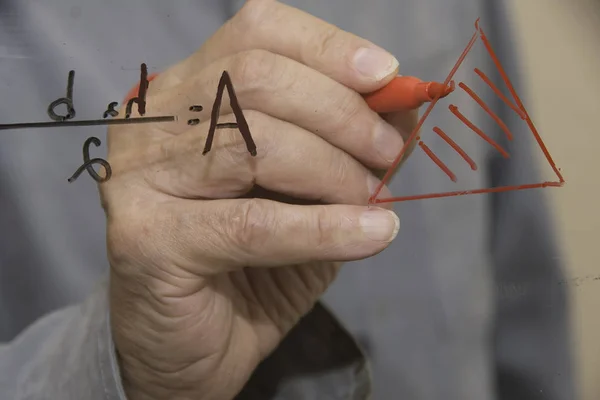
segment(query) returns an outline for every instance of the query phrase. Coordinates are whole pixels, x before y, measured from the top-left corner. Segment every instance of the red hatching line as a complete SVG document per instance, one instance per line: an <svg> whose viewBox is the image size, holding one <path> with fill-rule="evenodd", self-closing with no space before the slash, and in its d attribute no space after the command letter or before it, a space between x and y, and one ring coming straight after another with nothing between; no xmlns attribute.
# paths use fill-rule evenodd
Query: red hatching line
<svg viewBox="0 0 600 400"><path fill-rule="evenodd" d="M509 141L513 139L512 134L509 129L499 117L484 103L482 99L477 96L467 85L460 81L459 86L472 97L474 101L478 103L490 116L500 127L505 133Z"/></svg>
<svg viewBox="0 0 600 400"><path fill-rule="evenodd" d="M483 43L495 64L501 76L514 99L525 116L525 119L535 138L555 173L561 182L565 182L564 178L555 164L551 156L527 112L522 102L517 94L503 68L483 31L479 26L479 18L475 24L476 30L480 32L480 36Z"/></svg>
<svg viewBox="0 0 600 400"><path fill-rule="evenodd" d="M418 144L431 159L433 162L437 164L440 169L445 172L452 181L456 183L457 179L453 172L436 156L428 146L421 141Z"/></svg>
<svg viewBox="0 0 600 400"><path fill-rule="evenodd" d="M526 117L522 110L521 110L515 105L507 98L502 93L493 83L482 71L475 67L474 72L481 77L482 80L494 91L498 97L500 97L503 102L512 109L524 120Z"/></svg>
<svg viewBox="0 0 600 400"><path fill-rule="evenodd" d="M369 199L369 204L372 204L379 194L385 184L387 184L394 172L397 168L409 146L414 142L419 131L426 119L433 109L439 100L442 93L441 91L431 102L413 130L411 134L392 165L387 171L383 178ZM477 32L475 32L443 84L444 87L447 87L458 69L477 40Z"/></svg>
<svg viewBox="0 0 600 400"><path fill-rule="evenodd" d="M452 147L456 152L460 154L463 159L469 164L472 170L477 170L477 165L460 146L453 141L443 130L436 126L432 129L436 133Z"/></svg>
<svg viewBox="0 0 600 400"><path fill-rule="evenodd" d="M509 154L498 144L489 137L480 129L467 119L464 115L460 113L457 106L451 104L449 107L450 111L466 125L502 154L503 158L510 158Z"/></svg>
<svg viewBox="0 0 600 400"><path fill-rule="evenodd" d="M376 204L396 202L417 200L457 196L476 194L492 193L519 190L552 187L562 187L565 182L554 182L548 181L542 183L499 187L483 189L460 191L430 194L399 197L394 197L382 199L375 199L374 202Z"/></svg>

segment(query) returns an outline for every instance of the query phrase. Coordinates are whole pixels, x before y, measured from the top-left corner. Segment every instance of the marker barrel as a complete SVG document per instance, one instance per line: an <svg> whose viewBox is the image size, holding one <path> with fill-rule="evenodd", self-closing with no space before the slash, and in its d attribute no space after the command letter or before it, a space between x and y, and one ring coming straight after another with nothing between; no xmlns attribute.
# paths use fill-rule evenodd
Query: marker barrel
<svg viewBox="0 0 600 400"><path fill-rule="evenodd" d="M441 97L447 96L453 89L454 87L444 88L443 84L435 82L424 82L416 77L404 76L398 76L384 87L376 91L363 96L370 108L379 113L385 113L411 110L419 108L426 102L432 101L440 91L443 92Z"/></svg>

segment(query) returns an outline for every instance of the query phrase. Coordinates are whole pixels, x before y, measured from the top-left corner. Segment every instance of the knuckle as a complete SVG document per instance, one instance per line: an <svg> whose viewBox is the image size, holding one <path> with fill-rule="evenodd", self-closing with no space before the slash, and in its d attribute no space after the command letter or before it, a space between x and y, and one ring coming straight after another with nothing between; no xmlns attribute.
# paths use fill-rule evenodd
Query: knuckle
<svg viewBox="0 0 600 400"><path fill-rule="evenodd" d="M242 8L241 8L236 15L235 20L236 25L240 27L240 31L251 32L256 29L259 29L264 21L268 16L267 13L272 8L273 2L272 0L247 0Z"/></svg>
<svg viewBox="0 0 600 400"><path fill-rule="evenodd" d="M349 91L343 95L339 96L337 103L335 107L336 113L334 117L339 131L343 131L349 127L357 125L361 116L365 115L362 107L360 106L362 102L359 102L356 93Z"/></svg>
<svg viewBox="0 0 600 400"><path fill-rule="evenodd" d="M315 217L312 235L316 247L326 248L330 247L333 241L334 226L334 222L331 214L328 209L324 206L320 206L316 208Z"/></svg>
<svg viewBox="0 0 600 400"><path fill-rule="evenodd" d="M247 163L249 154L246 142L240 132L238 128L222 129L217 133L222 137L222 147L214 155L218 157L228 165L234 166L243 163ZM264 159L268 153L270 142L265 136L267 121L266 115L258 111L252 110L243 110L243 114L249 127L253 140L257 147L257 152L256 159Z"/></svg>
<svg viewBox="0 0 600 400"><path fill-rule="evenodd" d="M126 264L134 262L145 262L145 260L152 260L156 261L163 256L158 245L164 241L164 232L174 225L169 220L171 214L160 213L144 199L129 199L130 204L125 207L114 208L114 213L107 218L107 247L110 261L115 265ZM162 229L155 229L158 225Z"/></svg>
<svg viewBox="0 0 600 400"><path fill-rule="evenodd" d="M142 252L140 246L139 237L148 231L148 226L144 226L142 220L130 217L126 218L120 217L108 222L107 227L107 246L109 259L113 265L127 264L140 258Z"/></svg>
<svg viewBox="0 0 600 400"><path fill-rule="evenodd" d="M328 169L329 180L327 183L327 187L335 190L335 192L347 193L350 177L350 173L356 169L351 164L351 159L338 152L333 152L333 154L328 157L329 162Z"/></svg>
<svg viewBox="0 0 600 400"><path fill-rule="evenodd" d="M255 91L270 86L277 68L277 61L278 57L273 53L266 50L258 49L253 49L238 54L235 58L232 69L232 78L237 82L236 89L239 85L241 92Z"/></svg>
<svg viewBox="0 0 600 400"><path fill-rule="evenodd" d="M261 111L253 110L244 110L243 113L251 133L253 139L257 147L257 154L256 158L264 158L268 150L269 144L268 132L269 132L273 129L269 127L273 122L271 117ZM248 154L245 142L239 130L235 129L233 131L239 139L240 145L243 149L244 154Z"/></svg>
<svg viewBox="0 0 600 400"><path fill-rule="evenodd" d="M256 253L256 247L262 245L266 242L273 236L275 220L273 210L262 199L248 199L235 206L232 211L227 222L229 228L228 237L234 238L234 245L241 253L246 255Z"/></svg>
<svg viewBox="0 0 600 400"><path fill-rule="evenodd" d="M326 57L329 52L334 48L340 45L340 29L334 26L326 26L316 37L312 48L306 50L310 51L310 54L306 54L304 58L315 58L320 59Z"/></svg>
<svg viewBox="0 0 600 400"><path fill-rule="evenodd" d="M244 110L244 116L247 122L250 127L259 127L265 124L265 114L259 111L253 110ZM254 129L259 131L262 129Z"/></svg>

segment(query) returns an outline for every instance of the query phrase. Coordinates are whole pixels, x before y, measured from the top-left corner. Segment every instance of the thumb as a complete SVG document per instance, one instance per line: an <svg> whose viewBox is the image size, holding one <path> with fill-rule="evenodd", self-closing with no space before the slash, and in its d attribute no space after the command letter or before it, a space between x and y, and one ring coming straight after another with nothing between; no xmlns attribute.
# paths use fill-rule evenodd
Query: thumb
<svg viewBox="0 0 600 400"><path fill-rule="evenodd" d="M161 239L163 255L178 249L177 259L180 266L199 275L221 273L228 269L236 269L248 266L261 267L272 267L316 261L352 261L372 256L384 250L397 235L399 228L399 219L393 211L373 206L331 205L297 205L281 203L272 200L252 198L199 202L191 201L184 206L179 202L172 204L171 212L179 215L167 217L167 221L187 221L175 227L166 227L161 231L169 233Z"/></svg>

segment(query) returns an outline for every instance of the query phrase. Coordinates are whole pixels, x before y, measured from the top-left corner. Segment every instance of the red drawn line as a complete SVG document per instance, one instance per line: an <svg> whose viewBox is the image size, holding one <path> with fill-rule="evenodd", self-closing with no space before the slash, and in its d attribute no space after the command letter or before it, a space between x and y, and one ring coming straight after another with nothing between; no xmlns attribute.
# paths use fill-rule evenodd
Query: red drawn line
<svg viewBox="0 0 600 400"><path fill-rule="evenodd" d="M477 194L492 193L519 190L552 187L562 187L565 182L558 182L548 181L542 183L499 187L473 190L438 193L423 195L418 195L399 197L395 197L383 199L375 199L374 203L377 204L395 202L410 201L414 200L427 199L457 196Z"/></svg>
<svg viewBox="0 0 600 400"><path fill-rule="evenodd" d="M421 141L418 144L431 159L434 163L438 165L438 167L443 170L453 182L454 182L458 181L454 173L436 156L428 146Z"/></svg>
<svg viewBox="0 0 600 400"><path fill-rule="evenodd" d="M559 179L558 182L551 181L535 184L508 186L484 189L451 192L380 199L376 198L382 188L387 182L398 166L404 154L414 140L426 118L432 110L439 98L434 99L430 104L395 161L393 165L386 173L382 181L375 192L369 200L369 204L373 204L395 202L455 196L500 192L529 189L551 187L562 187L565 181L552 159L540 136L506 74L491 47L483 31L479 26L479 18L475 23L476 30L480 33L480 36L487 50L494 62L511 94L518 105L518 108L505 98L497 88L488 80L490 86L520 117L526 121L533 134L551 166ZM449 83L475 42L476 32L469 43L466 47L453 69L445 81L445 86ZM485 75L481 73L481 77L485 80Z"/></svg>
<svg viewBox="0 0 600 400"><path fill-rule="evenodd" d="M522 102L516 92L491 46L486 36L483 31L479 26L479 18L475 23L476 30L478 30L483 43L495 64L508 89L519 107L525 116L525 119L535 138L555 173L561 182L565 182L564 178L555 164L551 156L527 112Z"/></svg>
<svg viewBox="0 0 600 400"><path fill-rule="evenodd" d="M442 90L431 102L413 130L411 134L392 165L387 171L380 183L376 188L374 192L371 196L368 203L372 204L378 196L384 185L386 185L397 168L407 150L414 141L423 124L439 100L442 93ZM444 87L447 87L458 69L477 40L477 32L475 32L443 84Z"/></svg>
<svg viewBox="0 0 600 400"><path fill-rule="evenodd" d="M457 144L440 128L436 126L432 129L436 133L449 145L469 164L472 170L477 170L477 166L476 164L461 147Z"/></svg>
<svg viewBox="0 0 600 400"><path fill-rule="evenodd" d="M475 67L474 71L496 94L503 102L517 113L521 117L524 121L526 118L525 114L504 95L482 71Z"/></svg>
<svg viewBox="0 0 600 400"><path fill-rule="evenodd" d="M509 141L513 139L512 134L509 129L503 121L489 108L477 94L465 84L462 82L460 82L459 85L464 91L472 97L474 101L478 103L498 125L505 133Z"/></svg>
<svg viewBox="0 0 600 400"><path fill-rule="evenodd" d="M485 134L481 129L477 127L462 114L459 111L457 106L451 104L449 107L450 111L466 125L502 154L503 158L510 158L509 154L498 144Z"/></svg>

